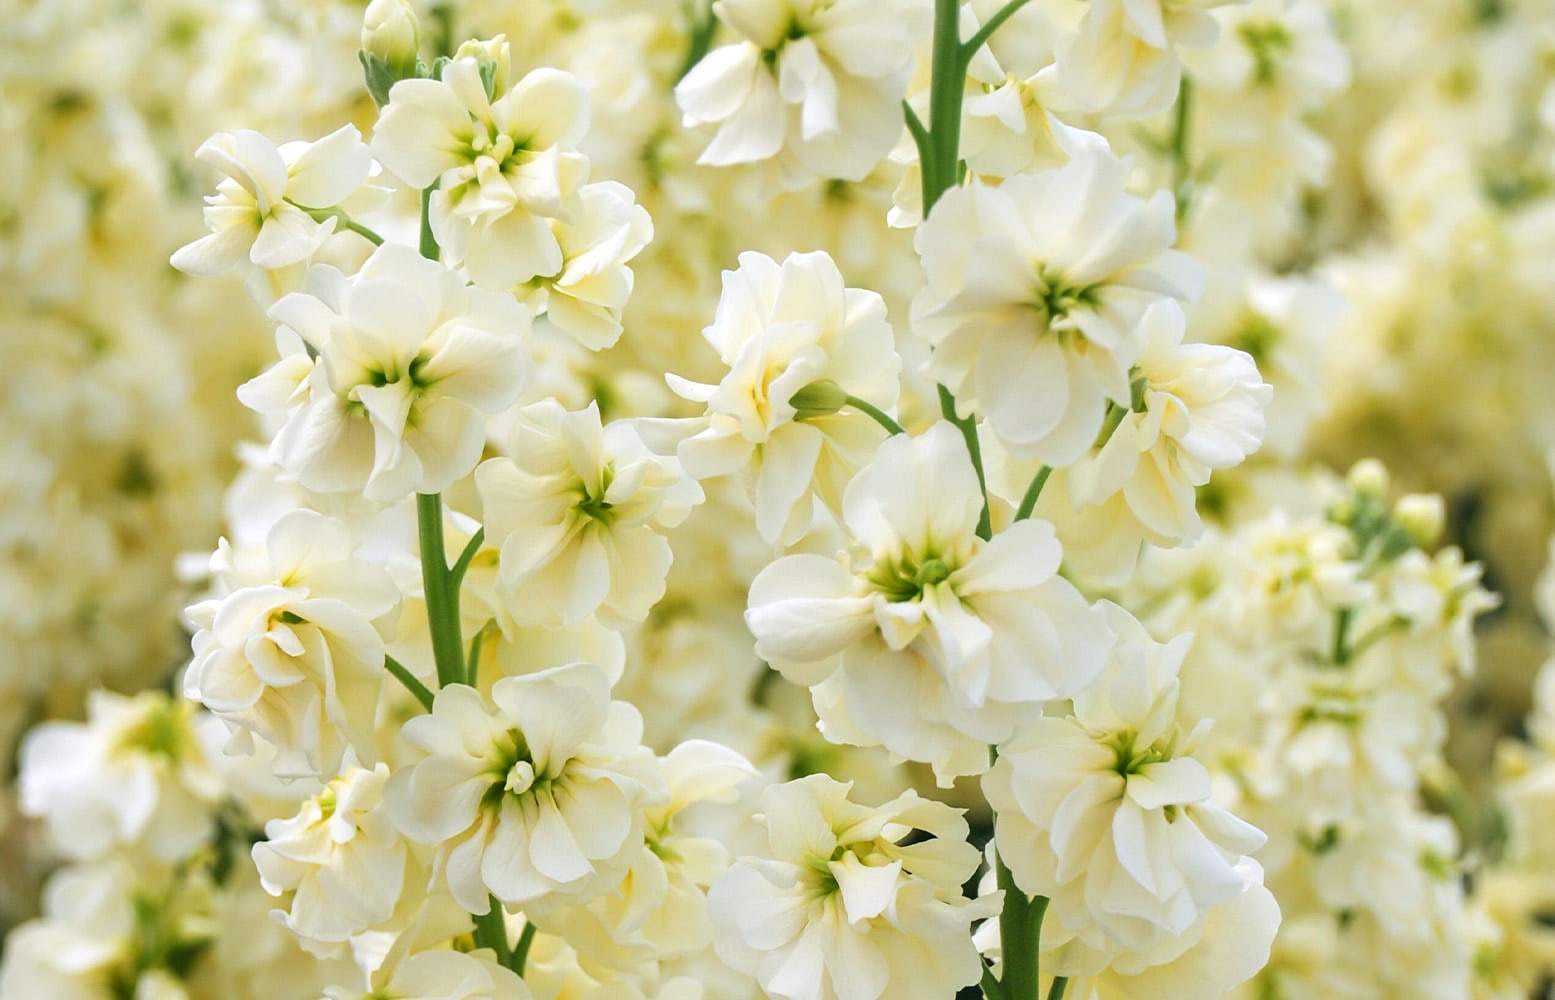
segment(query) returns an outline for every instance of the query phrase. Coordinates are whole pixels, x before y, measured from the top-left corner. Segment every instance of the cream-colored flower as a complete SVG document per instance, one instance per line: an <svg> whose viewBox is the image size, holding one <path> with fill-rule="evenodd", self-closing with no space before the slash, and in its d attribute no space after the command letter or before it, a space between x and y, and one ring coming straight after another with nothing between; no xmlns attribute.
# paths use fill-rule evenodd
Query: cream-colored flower
<svg viewBox="0 0 1555 1000"><path fill-rule="evenodd" d="M995 188L975 184L950 190L936 205L914 238L928 282L913 302L913 326L934 345L929 368L954 393L962 416L977 411L1012 451L1056 467L1069 465L1086 453L1101 430L1108 400L1121 407L1130 405L1130 369L1144 348L1139 326L1148 307L1164 299L1190 300L1201 292L1204 278L1191 257L1170 248L1175 238L1172 196L1160 190L1147 202L1125 192L1129 164L1094 142L1076 150L1070 162L1056 170L1017 176Z"/></svg>
<svg viewBox="0 0 1555 1000"><path fill-rule="evenodd" d="M961 886L978 868L980 853L966 841L967 826L957 810L909 792L874 809L847 800L852 786L818 774L769 788L761 800L768 834L767 855L741 858L712 886L708 900L719 957L734 968L754 975L768 995L793 1000L938 1000L978 981L983 967L969 934L969 923L990 910L964 897ZM901 843L914 830L930 836Z"/></svg>
<svg viewBox="0 0 1555 1000"><path fill-rule="evenodd" d="M293 818L266 823L265 839L254 846L252 855L265 891L276 897L293 891L283 916L284 925L301 938L313 942L342 942L393 915L404 884L407 849L390 819L383 800L383 788L390 774L387 765L380 763L370 770L347 761L342 772L305 803Z"/></svg>
<svg viewBox="0 0 1555 1000"><path fill-rule="evenodd" d="M318 222L307 210L334 208L362 188L373 168L371 155L355 126L347 125L315 142L293 142L277 147L259 133L249 130L212 135L196 152L196 158L227 174L207 201L205 220L212 233L175 251L170 262L185 273L205 277L223 273L247 261L260 268L276 269L307 261L336 229L334 216Z"/></svg>
<svg viewBox="0 0 1555 1000"><path fill-rule="evenodd" d="M1214 43L1220 27L1209 9L1242 0L1092 0L1074 36L1061 48L1057 62L1060 84L1086 110L1139 117L1167 109L1177 96L1182 72L1177 46L1203 47Z"/></svg>
<svg viewBox="0 0 1555 1000"><path fill-rule="evenodd" d="M605 674L593 664L577 663L496 682L488 699L464 684L440 689L431 713L407 721L402 738L422 756L393 775L385 793L396 824L408 838L436 848L434 881L444 884L468 913L489 913L491 896L510 906L582 901L615 885L642 839L644 806L664 796L663 782L654 767L651 752L640 745L641 718L629 704L611 701Z"/></svg>
<svg viewBox="0 0 1555 1000"><path fill-rule="evenodd" d="M579 191L588 178L588 160L575 149L588 127L587 95L570 74L547 68L533 70L495 100L483 79L480 59L474 55L461 55L443 67L441 79L407 79L394 84L372 141L372 152L385 167L412 186L423 189L438 183L430 204L432 229L449 262L463 265L476 284L503 291L537 276L553 276L564 270L565 257L551 220L573 221L580 209Z"/></svg>
<svg viewBox="0 0 1555 1000"><path fill-rule="evenodd" d="M304 487L326 493L359 492L371 500L388 504L414 493L440 493L474 468L486 443L482 415L501 411L518 400L532 369L524 339L530 328L529 314L508 294L467 287L456 273L406 247L389 243L379 248L350 280L332 268L316 267L310 272L308 291L289 294L272 307L270 315L300 337L318 358L311 366L295 347L275 368L247 384L241 394L250 406L286 415L284 424L271 443L273 457Z"/></svg>
<svg viewBox="0 0 1555 1000"><path fill-rule="evenodd" d="M905 92L924 6L916 0L717 0L712 9L742 39L711 51L679 82L675 92L687 127L716 123L719 129L698 162L719 166L777 159L795 185L816 175L860 181L890 150L903 131L899 106Z"/></svg>
<svg viewBox="0 0 1555 1000"><path fill-rule="evenodd" d="M1102 667L1111 635L1077 590L1057 574L1062 554L1049 523L1036 520L1021 521L985 542L975 535L983 500L962 436L952 425L943 421L918 438L901 435L889 439L846 491L843 519L856 544L838 559L808 554L788 555L765 568L752 583L746 620L757 640L756 651L797 684L828 684L814 696L828 738L841 742L879 742L902 757L934 763L942 776L981 772L987 756L976 747L1009 739L1022 712L1042 702L1076 696Z"/></svg>
<svg viewBox="0 0 1555 1000"><path fill-rule="evenodd" d="M44 820L52 847L66 858L77 860L99 858L117 849L139 850L163 861L181 861L205 843L210 834L211 813L224 790L222 780L210 763L203 724L220 725L187 702L172 700L160 692L145 692L131 699L99 689L87 697L87 722L46 721L27 731L20 748L17 787L22 814Z"/></svg>
<svg viewBox="0 0 1555 1000"><path fill-rule="evenodd" d="M1160 645L1122 608L1107 603L1105 611L1118 640L1102 678L1075 697L1073 715L1033 718L1001 751L982 783L995 812L998 851L1023 891L1052 899L1047 919L1059 921L1082 947L1109 954L1150 950L1187 933L1212 907L1231 901L1246 891L1247 881L1239 867L1245 855L1263 845L1266 837L1213 802L1209 772L1192 755L1198 732L1182 733L1177 722L1178 673L1192 637L1184 635Z"/></svg>
<svg viewBox="0 0 1555 1000"><path fill-rule="evenodd" d="M184 695L201 703L237 730L237 747L245 747L247 731L276 746L275 771L282 776L334 775L349 745L363 762L375 761L375 714L384 672L384 637L399 606L400 592L384 569L358 557L347 525L303 509L283 515L270 532L265 554L241 560L224 544L212 559L212 567L226 594L192 605L186 613L196 630L193 640L194 657L184 678Z"/></svg>
<svg viewBox="0 0 1555 1000"><path fill-rule="evenodd" d="M650 454L629 422L601 423L597 402L580 411L568 412L552 399L523 408L507 448L512 457L488 459L475 471L490 543L499 547L498 578L505 608L519 624L575 625L596 614L607 626L642 620L661 596L673 555L664 533L684 520L703 494L695 481L681 475L676 460Z"/></svg>
<svg viewBox="0 0 1555 1000"><path fill-rule="evenodd" d="M699 479L728 474L739 474L754 503L757 531L769 542L792 542L809 527L815 496L839 511L843 489L886 434L869 416L844 404L842 396L851 395L885 411L895 410L901 364L880 294L846 286L837 266L826 252L789 255L781 264L760 253L741 253L738 270L723 273L723 290L714 322L702 332L729 371L716 387L669 375L670 387L684 398L707 405L703 417L680 423L678 455L687 472ZM830 396L816 404L813 395Z"/></svg>

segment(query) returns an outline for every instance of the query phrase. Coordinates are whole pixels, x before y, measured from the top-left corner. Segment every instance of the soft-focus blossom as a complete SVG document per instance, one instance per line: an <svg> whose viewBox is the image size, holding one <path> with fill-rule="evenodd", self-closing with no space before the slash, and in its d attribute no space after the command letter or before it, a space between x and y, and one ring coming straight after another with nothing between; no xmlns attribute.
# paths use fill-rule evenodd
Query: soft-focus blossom
<svg viewBox="0 0 1555 1000"><path fill-rule="evenodd" d="M1086 109L1122 115L1143 115L1163 110L1176 99L1182 71L1177 46L1203 47L1213 43L1218 33L1218 24L1209 9L1240 0L1092 0L1074 36L1064 45L1057 62L1060 82Z"/></svg>
<svg viewBox="0 0 1555 1000"><path fill-rule="evenodd" d="M208 716L196 716L194 706L151 691L129 698L98 690L88 698L88 721L84 724L52 720L30 729L20 751L18 786L22 813L45 820L53 848L72 860L96 859L117 848L137 848L167 863L184 859L205 841L210 831L209 811L222 793L222 782L208 759Z"/></svg>

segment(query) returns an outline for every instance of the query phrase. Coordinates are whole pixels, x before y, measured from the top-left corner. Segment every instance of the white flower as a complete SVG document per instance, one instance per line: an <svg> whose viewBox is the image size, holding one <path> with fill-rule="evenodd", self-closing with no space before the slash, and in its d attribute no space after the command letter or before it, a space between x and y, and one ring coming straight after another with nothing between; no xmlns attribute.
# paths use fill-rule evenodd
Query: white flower
<svg viewBox="0 0 1555 1000"><path fill-rule="evenodd" d="M940 1000L979 980L983 967L969 936L969 921L988 914L986 908L964 897L961 886L978 868L979 852L966 842L967 826L957 810L909 792L874 809L847 800L851 786L818 774L767 789L762 799L770 856L740 858L711 888L708 899L719 957L733 968L755 975L768 996L799 1000ZM932 836L901 844L915 830Z"/></svg>
<svg viewBox="0 0 1555 1000"><path fill-rule="evenodd" d="M1100 1000L1135 1000L1142 997L1192 997L1213 1000L1253 977L1268 962L1272 945L1281 923L1281 910L1273 895L1263 884L1263 871L1256 861L1244 858L1236 867L1245 885L1235 898L1210 908L1201 921L1181 938L1164 941L1157 948L1141 952L1127 952L1114 958L1109 968L1093 978L1072 983L1077 996ZM1044 950L1043 969L1059 975L1065 972L1060 955L1065 934L1061 927L1048 927L1043 940Z"/></svg>
<svg viewBox="0 0 1555 1000"><path fill-rule="evenodd" d="M366 992L332 985L323 992L326 1000L531 1000L532 993L517 975L497 963L489 950L471 953L444 950L421 952L402 959L376 972L371 978L370 988Z"/></svg>
<svg viewBox="0 0 1555 1000"><path fill-rule="evenodd" d="M555 273L539 274L514 289L515 295L537 315L544 314L551 323L585 348L598 352L615 344L622 331L621 313L633 289L634 273L626 266L653 237L652 222L646 210L636 204L632 190L613 181L586 185L579 190L579 207L572 220L551 222L564 262Z"/></svg>
<svg viewBox="0 0 1555 1000"><path fill-rule="evenodd" d="M745 758L725 746L699 739L683 742L657 762L670 794L667 799L644 809L644 841L614 892L602 894L584 906L567 907L545 922L545 931L562 935L576 950L583 963L609 962L630 969L647 960L661 960L701 952L711 943L713 932L704 892L729 866L728 848L696 823L713 815L708 808L722 806L724 815L734 812L742 791L760 776ZM735 827L725 821L716 827L720 833Z"/></svg>
<svg viewBox="0 0 1555 1000"><path fill-rule="evenodd" d="M1203 275L1188 255L1169 249L1175 238L1172 196L1159 190L1147 203L1124 192L1129 167L1103 146L1087 145L1061 169L1011 178L995 189L978 184L952 189L937 204L914 238L928 282L913 303L913 325L933 343L930 369L956 396L961 415L979 412L1011 450L1056 467L1072 464L1089 449L1101 429L1108 399L1122 407L1130 404L1130 370L1143 347L1138 328L1146 308L1163 299L1189 300L1201 292Z"/></svg>
<svg viewBox="0 0 1555 1000"><path fill-rule="evenodd" d="M1251 358L1241 351L1210 344L1183 344L1184 318L1179 306L1169 300L1150 306L1141 321L1145 346L1136 363L1136 397L1098 453L1071 470L1067 483L1070 496L1077 506L1098 504L1120 492L1144 539L1166 548L1197 539L1202 530L1194 490L1208 482L1212 471L1235 467L1259 446L1264 429L1263 408L1271 397L1271 388L1262 382Z"/></svg>
<svg viewBox="0 0 1555 1000"><path fill-rule="evenodd" d="M1164 110L1176 99L1181 77L1181 66L1176 46L1204 47L1213 44L1219 33L1218 23L1207 9L1241 0L1091 0L1075 36L1060 51L1057 64L1060 84L1085 109L1120 115L1141 116Z"/></svg>
<svg viewBox="0 0 1555 1000"><path fill-rule="evenodd" d="M679 446L678 454L688 474L700 479L739 472L754 502L757 530L765 541L792 542L809 526L814 495L838 510L844 487L885 434L871 418L851 407L844 412L840 398L817 412L801 411L794 396L808 386L827 383L836 396L851 395L886 411L895 410L901 365L881 296L865 289L847 288L834 261L824 252L790 255L780 264L765 255L749 251L739 256L739 270L723 273L723 288L714 322L702 332L729 371L717 386L698 384L671 374L669 384L682 397L707 405L706 413Z"/></svg>
<svg viewBox="0 0 1555 1000"><path fill-rule="evenodd" d="M903 131L900 107L913 61L922 5L914 0L716 0L713 12L743 40L711 51L678 83L675 93L687 127L716 123L718 131L697 162L720 166L779 158L791 181L801 183L811 175L860 181L890 150Z"/></svg>
<svg viewBox="0 0 1555 1000"><path fill-rule="evenodd" d="M571 75L548 67L531 71L495 101L483 82L478 57L464 54L443 67L441 80L409 79L394 84L377 126L371 151L386 168L412 186L423 189L439 183L430 204L432 230L451 263L461 263L477 285L503 290L536 277L561 273L566 260L550 220L571 221L579 209L578 194L588 175L588 160L575 149L588 128L587 95Z"/></svg>
<svg viewBox="0 0 1555 1000"><path fill-rule="evenodd" d="M642 839L642 807L664 794L650 751L640 745L641 718L629 704L611 701L604 673L592 664L575 663L520 677L501 678L492 688L489 701L473 688L455 684L438 691L431 714L410 719L403 728L403 740L422 754L418 761L394 773L386 791L392 815L407 838L436 847L436 875L469 913L489 913L489 895L508 905L542 905L564 897L575 902L611 888Z"/></svg>
<svg viewBox="0 0 1555 1000"><path fill-rule="evenodd" d="M867 734L904 758L934 762L942 774L982 771L975 747L1010 738L1021 707L1076 695L1102 667L1111 634L1074 587L1057 575L1062 553L1047 522L1024 520L984 543L975 533L982 505L981 491L962 438L950 423L941 421L917 439L902 435L889 439L847 489L843 519L857 546L838 560L806 554L783 557L763 570L752 583L746 620L757 640L756 651L796 683L814 685L840 674L815 700L825 726L836 717L834 699L846 706L838 723Z"/></svg>
<svg viewBox="0 0 1555 1000"><path fill-rule="evenodd" d="M384 670L384 637L399 603L399 591L384 569L354 557L349 529L342 523L303 509L284 515L271 530L261 566L234 565L225 544L213 558L211 566L230 593L192 605L186 615L197 630L193 639L194 657L185 676L183 692L243 732L251 731L276 747L275 773L295 777L335 774L348 744L362 761L374 761L374 722Z"/></svg>
<svg viewBox="0 0 1555 1000"><path fill-rule="evenodd" d="M1238 866L1243 856L1264 844L1264 835L1213 803L1208 770L1191 756L1198 733L1181 733L1175 720L1179 669L1192 637L1184 635L1160 645L1121 607L1104 604L1118 640L1104 675L1075 698L1072 716L1034 718L1001 750L997 761L983 779L983 789L997 813L996 836L999 852L1023 891L1052 899L1048 914L1088 948L1107 952L1147 950L1186 933L1213 907L1244 893L1246 881Z"/></svg>
<svg viewBox="0 0 1555 1000"><path fill-rule="evenodd" d="M681 475L676 461L650 454L629 422L602 426L596 402L583 411L568 412L552 399L524 407L515 424L507 458L493 458L481 464L475 476L491 544L500 547L498 574L505 608L519 624L574 625L596 614L607 626L642 620L662 595L672 554L664 532L683 521L703 495L696 482Z"/></svg>
<svg viewBox="0 0 1555 1000"><path fill-rule="evenodd" d="M196 718L194 705L150 691L129 699L100 689L87 695L87 724L49 720L28 731L20 748L18 784L20 810L26 815L45 820L52 846L68 859L93 859L123 847L137 848L163 861L182 860L206 842L211 832L211 813L224 785L209 763L197 723L214 721L207 716Z"/></svg>
<svg viewBox="0 0 1555 1000"><path fill-rule="evenodd" d="M486 442L482 413L496 413L515 403L527 381L531 366L523 340L530 328L528 313L508 295L466 287L455 273L405 247L385 243L350 280L331 268L317 267L309 273L310 291L287 294L269 314L303 339L319 356L300 386L295 380L305 364L293 350L279 365L286 374L263 375L246 386L245 400L262 409L286 409L286 422L271 444L275 460L304 487L322 492L360 492L371 500L389 504L412 493L439 493L473 469Z"/></svg>
<svg viewBox="0 0 1555 1000"><path fill-rule="evenodd" d="M307 261L335 230L336 218L317 221L306 210L335 207L361 188L372 169L372 157L354 125L347 125L314 143L292 142L278 148L258 132L217 133L200 146L195 157L228 175L208 199L204 217L211 234L179 249L170 262L179 269L195 276L215 276L248 261L263 269L275 269Z"/></svg>
<svg viewBox="0 0 1555 1000"><path fill-rule="evenodd" d="M306 941L341 942L392 917L403 886L407 852L384 807L383 789L390 772L382 762L370 770L354 765L348 758L342 772L325 786L323 791L304 802L298 814L286 820L271 820L265 827L266 839L253 846L253 859L265 891L275 896L294 891L283 919L285 926Z"/></svg>

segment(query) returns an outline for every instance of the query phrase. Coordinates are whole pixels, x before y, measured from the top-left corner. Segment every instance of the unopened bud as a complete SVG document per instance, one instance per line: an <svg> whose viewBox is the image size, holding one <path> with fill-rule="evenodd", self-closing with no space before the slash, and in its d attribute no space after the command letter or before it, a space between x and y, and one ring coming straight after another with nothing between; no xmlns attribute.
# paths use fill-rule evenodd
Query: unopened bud
<svg viewBox="0 0 1555 1000"><path fill-rule="evenodd" d="M796 411L795 420L835 414L847 404L847 393L832 380L821 380L806 385L794 393L788 402Z"/></svg>
<svg viewBox="0 0 1555 1000"><path fill-rule="evenodd" d="M1389 486L1389 476L1385 467L1379 460L1368 458L1354 464L1347 475L1347 483L1358 494L1380 498L1387 494Z"/></svg>
<svg viewBox="0 0 1555 1000"><path fill-rule="evenodd" d="M505 35L500 34L492 38L483 40L471 39L461 44L455 53L454 59L469 57L474 58L478 64L482 81L485 86L489 99L493 99L507 91L510 79L511 62L510 47Z"/></svg>
<svg viewBox="0 0 1555 1000"><path fill-rule="evenodd" d="M365 10L361 40L362 49L380 59L394 74L397 80L415 76L419 45L419 21L411 4L406 0L373 0Z"/></svg>
<svg viewBox="0 0 1555 1000"><path fill-rule="evenodd" d="M1440 540L1445 524L1445 505L1440 495L1410 494L1399 498L1394 507L1393 516L1396 523L1422 548L1433 546Z"/></svg>

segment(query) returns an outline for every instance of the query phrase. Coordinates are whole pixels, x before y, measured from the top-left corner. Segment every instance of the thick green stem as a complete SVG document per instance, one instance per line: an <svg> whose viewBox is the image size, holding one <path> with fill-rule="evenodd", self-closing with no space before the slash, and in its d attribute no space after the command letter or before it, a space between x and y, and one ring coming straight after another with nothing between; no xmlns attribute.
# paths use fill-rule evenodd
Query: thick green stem
<svg viewBox="0 0 1555 1000"><path fill-rule="evenodd" d="M864 400L848 395L846 399L846 404L866 414L891 434L904 434L905 431L900 424L883 411Z"/></svg>
<svg viewBox="0 0 1555 1000"><path fill-rule="evenodd" d="M385 656L385 669L400 681L403 686L414 695L424 708L429 711L433 708L434 694L423 684L405 667L391 656Z"/></svg>
<svg viewBox="0 0 1555 1000"><path fill-rule="evenodd" d="M504 910L501 903L493 896L489 896L489 911L485 914L475 916L474 939L477 947L490 948L495 952L499 964L513 970L514 953L509 944Z"/></svg>
<svg viewBox="0 0 1555 1000"><path fill-rule="evenodd" d="M439 494L417 494L419 536L425 600L433 650L440 687L465 682L466 672L459 607L459 589L446 562L442 502Z"/></svg>
<svg viewBox="0 0 1555 1000"><path fill-rule="evenodd" d="M925 166L927 171L932 163L932 185L926 184L923 211L925 218L943 193L955 184L959 175L959 143L962 104L965 86L966 62L959 36L960 0L935 0L935 14L930 95L930 120L928 124L932 154Z"/></svg>
<svg viewBox="0 0 1555 1000"><path fill-rule="evenodd" d="M1004 862L996 857L998 886L1005 892L1003 908L999 917L1002 963L1001 988L1007 1000L1037 1000L1039 989L1039 959L1041 926L1048 904L1046 897L1029 897L1018 887Z"/></svg>

